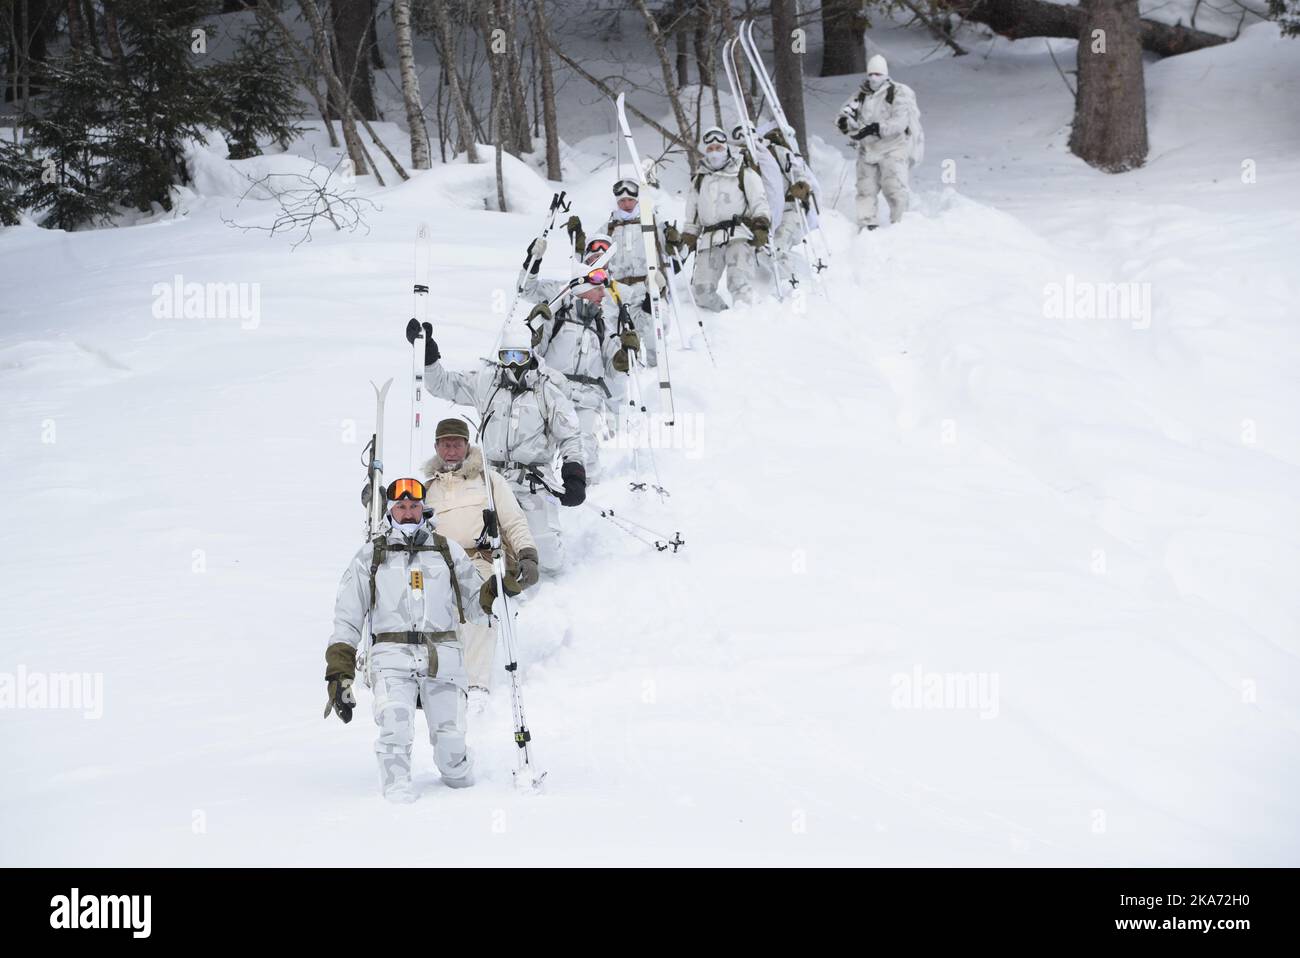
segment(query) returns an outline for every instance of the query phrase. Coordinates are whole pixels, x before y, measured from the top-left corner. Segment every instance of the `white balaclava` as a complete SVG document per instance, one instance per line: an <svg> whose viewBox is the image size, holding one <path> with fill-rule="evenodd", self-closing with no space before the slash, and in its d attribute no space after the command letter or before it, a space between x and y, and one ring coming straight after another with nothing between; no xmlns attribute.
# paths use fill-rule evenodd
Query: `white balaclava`
<svg viewBox="0 0 1300 958"><path fill-rule="evenodd" d="M887 60L882 56L877 54L872 56L867 62L868 86L874 92L889 81Z"/></svg>

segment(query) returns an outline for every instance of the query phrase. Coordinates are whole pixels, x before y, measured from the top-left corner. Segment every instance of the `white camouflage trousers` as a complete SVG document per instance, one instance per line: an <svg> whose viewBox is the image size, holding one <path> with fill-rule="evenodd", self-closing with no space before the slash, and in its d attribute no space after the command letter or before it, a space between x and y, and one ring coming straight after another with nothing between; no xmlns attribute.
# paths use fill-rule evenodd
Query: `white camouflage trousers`
<svg viewBox="0 0 1300 958"><path fill-rule="evenodd" d="M728 306L717 290L725 268L727 287L735 304L752 304L754 300L753 286L755 269L754 251L747 240L734 239L726 243L718 245L706 250L697 249L691 282L697 305L701 308L719 312Z"/></svg>
<svg viewBox="0 0 1300 958"><path fill-rule="evenodd" d="M802 222L793 202L785 204L781 220L771 236L771 245L777 260L779 270L784 275L793 271L793 260L791 251L803 236Z"/></svg>
<svg viewBox="0 0 1300 958"><path fill-rule="evenodd" d="M883 191L890 211L890 221L895 224L901 220L909 205L909 168L907 156L887 156L874 161L866 161L860 151L857 158L856 201L857 222L859 226L878 226L878 193Z"/></svg>
<svg viewBox="0 0 1300 958"><path fill-rule="evenodd" d="M588 484L594 483L600 476L599 447L606 434L607 428L606 412L610 402L599 386L580 383L570 382L569 394L578 415L583 461ZM611 393L615 392L611 385Z"/></svg>
<svg viewBox="0 0 1300 958"><path fill-rule="evenodd" d="M539 570L554 574L562 569L564 561L564 544L559 515L560 507L557 499L543 489L531 493L527 484L522 487L515 485L514 490L519 504L524 513L539 554Z"/></svg>
<svg viewBox="0 0 1300 958"><path fill-rule="evenodd" d="M379 642L372 647L371 660L374 718L379 730L375 745L382 791L386 794L393 788L410 787L411 753L414 737L417 695L423 708L436 763L445 784L455 787L472 785L473 762L465 744L467 696L466 673L462 649L458 641L436 644L436 665L431 676L429 646Z"/></svg>

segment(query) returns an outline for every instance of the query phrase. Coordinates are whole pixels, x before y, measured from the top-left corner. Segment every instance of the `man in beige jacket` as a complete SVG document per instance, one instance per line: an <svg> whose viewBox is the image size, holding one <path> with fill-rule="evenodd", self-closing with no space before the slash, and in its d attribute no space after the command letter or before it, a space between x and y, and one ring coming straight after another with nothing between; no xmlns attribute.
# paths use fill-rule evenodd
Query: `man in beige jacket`
<svg viewBox="0 0 1300 958"><path fill-rule="evenodd" d="M435 456L423 466L427 477L425 504L433 509L439 533L464 548L484 581L492 576L491 550L480 540L484 531L483 514L488 504L483 477L484 467L481 449L470 445L468 424L462 419L450 418L438 422L435 432ZM495 471L489 471L506 560L506 594L514 595L538 582L538 552L524 513L509 483ZM487 620L467 623L460 628L468 675L470 711L477 713L485 708L496 647L495 636Z"/></svg>

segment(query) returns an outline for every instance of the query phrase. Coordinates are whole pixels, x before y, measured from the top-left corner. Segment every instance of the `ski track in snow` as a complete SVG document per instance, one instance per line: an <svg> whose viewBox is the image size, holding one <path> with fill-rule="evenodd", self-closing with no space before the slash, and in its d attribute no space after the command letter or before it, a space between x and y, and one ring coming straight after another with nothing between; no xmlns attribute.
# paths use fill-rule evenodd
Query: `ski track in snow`
<svg viewBox="0 0 1300 958"><path fill-rule="evenodd" d="M1230 45L1148 66L1152 164L1115 179L1084 170L1063 151L1064 92L1042 44L992 42L985 57L923 61L933 41L901 29L872 30L900 77L919 90L929 141L913 213L898 226L857 236L851 224L852 171L824 228L833 248L829 304L814 293L704 318L717 368L701 347L670 352L683 447L655 450L668 502L628 492L629 452L613 448L590 500L688 543L678 554L652 552L588 509L565 510L571 566L523 602L519 626L527 707L546 794L516 796L507 686L471 730L480 784L460 793L441 786L419 729L414 757L420 802L392 808L378 798L367 690L351 725L323 721L322 659L337 580L364 527L357 497L373 405L367 379L395 378L386 420L389 476L406 472L407 354L399 337L410 307L411 240L421 219L434 225L434 331L448 366L469 368L496 335L498 306L553 188L507 156L508 215L482 213L492 168L443 167L382 192L369 235L323 233L300 248L222 227L219 212L247 224L268 219L256 204L232 208L241 180L205 151L186 218L69 235L23 227L0 231L6 286L0 356L5 625L0 633L0 668L102 673L103 718L63 710L1 709L0 864L507 864L1296 864L1297 705L1300 422L1294 373L1297 225L1295 127L1278 121L1300 90L1290 48L1262 26ZM1153 322L1044 318L1044 288L1066 280L1150 283ZM258 283L260 320L153 318L153 284ZM995 676L993 709L900 708L895 686L917 671ZM1249 88L1258 111L1224 115L1261 164L1258 185L1241 187L1236 163L1190 147L1209 96L1228 103ZM809 79L810 128L824 129L858 78ZM590 137L565 144L574 177L607 160L613 145L595 117ZM586 222L607 209L608 168L569 191ZM823 185L833 195L847 160L825 141L813 143ZM969 103L1003 98L1013 107L969 116ZM938 182L943 158L957 157L957 184ZM454 410L430 398L427 422ZM298 157L252 160L291 170Z"/></svg>

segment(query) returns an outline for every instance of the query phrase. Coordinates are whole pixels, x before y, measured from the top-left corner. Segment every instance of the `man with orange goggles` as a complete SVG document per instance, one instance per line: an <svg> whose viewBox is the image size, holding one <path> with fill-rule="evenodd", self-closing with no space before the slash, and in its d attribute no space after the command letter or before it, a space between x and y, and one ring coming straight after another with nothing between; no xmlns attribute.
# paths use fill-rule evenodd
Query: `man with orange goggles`
<svg viewBox="0 0 1300 958"><path fill-rule="evenodd" d="M460 788L473 784L473 761L466 744L467 669L459 629L484 617L483 608L494 596L461 545L438 534L432 510L424 507L425 484L414 478L398 478L385 488L388 508L376 538L356 552L343 575L336 596L333 633L326 651L327 719L331 711L347 724L357 703L353 688L357 669L357 652L368 630L370 645L365 660L365 677L374 694L373 715L379 730L375 745L382 794L390 801L408 803L419 795L410 775L416 708L424 710L435 761L445 785Z"/></svg>

